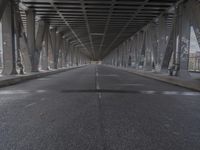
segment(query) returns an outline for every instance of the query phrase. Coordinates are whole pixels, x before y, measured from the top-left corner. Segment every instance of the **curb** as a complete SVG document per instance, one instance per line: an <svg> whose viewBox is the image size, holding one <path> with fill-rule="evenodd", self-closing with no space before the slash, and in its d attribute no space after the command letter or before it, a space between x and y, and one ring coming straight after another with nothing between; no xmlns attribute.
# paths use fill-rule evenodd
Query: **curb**
<svg viewBox="0 0 200 150"><path fill-rule="evenodd" d="M159 81L163 82L177 86L189 89L191 90L200 92L200 84L198 84L198 81L196 84L190 80L185 81L183 80L171 77L163 77L156 75L147 74L140 72L128 69L115 67L111 66L108 66L116 69L118 69L134 74L147 78L153 79Z"/></svg>
<svg viewBox="0 0 200 150"><path fill-rule="evenodd" d="M47 76L56 74L68 71L75 69L77 69L85 66L85 65L83 66L74 67L72 68L60 69L52 71L45 72L41 72L34 74L29 75L25 75L14 77L10 79L7 79L0 81L0 88L9 86L14 85L20 83L21 83L35 79L45 77Z"/></svg>

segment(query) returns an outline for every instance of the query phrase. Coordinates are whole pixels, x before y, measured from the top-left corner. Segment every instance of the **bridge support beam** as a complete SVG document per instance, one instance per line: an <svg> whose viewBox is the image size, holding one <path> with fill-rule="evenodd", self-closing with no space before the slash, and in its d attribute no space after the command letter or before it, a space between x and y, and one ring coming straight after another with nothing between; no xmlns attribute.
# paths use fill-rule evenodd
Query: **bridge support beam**
<svg viewBox="0 0 200 150"><path fill-rule="evenodd" d="M15 41L14 24L14 17L13 13L14 13L13 7L11 1L8 1L8 3L3 14L2 21L2 29L3 47L3 69L2 74L7 75L17 74L16 67L16 59L15 54L16 56L15 45Z"/></svg>
<svg viewBox="0 0 200 150"><path fill-rule="evenodd" d="M64 45L65 43L63 38L61 38L60 41L60 47L58 57L58 68L62 68L63 66L64 56L65 46Z"/></svg>
<svg viewBox="0 0 200 150"><path fill-rule="evenodd" d="M189 13L191 13L190 16L191 14L190 20L191 18L191 25L193 26L195 34L197 38L199 46L200 48L200 19L199 15L200 11L199 1L194 0L190 0L189 2L190 6L190 9L193 10Z"/></svg>
<svg viewBox="0 0 200 150"><path fill-rule="evenodd" d="M9 0L0 0L0 21L2 17L7 6L7 4L11 1Z"/></svg>
<svg viewBox="0 0 200 150"><path fill-rule="evenodd" d="M193 26L196 34L199 45L200 45L200 30L199 7L199 2L196 0L189 1L183 1L177 5L175 10L171 9L167 12L147 25L142 29L132 36L132 37L121 44L112 52L105 58L105 62L110 64L115 65L115 62L120 62L121 66L125 67L130 65L130 55L134 65L136 69L141 69L149 71L154 70L161 73L167 73L169 68L173 66L177 76L183 78L189 78L190 76L188 69L190 42L191 25ZM130 43L132 44L130 49ZM119 53L119 57L115 57L118 55Z"/></svg>
<svg viewBox="0 0 200 150"><path fill-rule="evenodd" d="M173 52L176 53L176 38L177 40L176 33L176 20L175 18L173 28L171 32L171 33L168 38L169 38L165 53L163 59L161 67L161 72L167 73L169 68L170 62L170 61L172 57ZM175 62L173 62L172 63L175 67Z"/></svg>
<svg viewBox="0 0 200 150"><path fill-rule="evenodd" d="M39 53L37 49L36 48L35 32L35 12L31 9L30 8L27 12L27 39L29 48L29 52L31 60L31 72L39 72L39 57L38 59L39 54L37 53Z"/></svg>
<svg viewBox="0 0 200 150"><path fill-rule="evenodd" d="M57 69L58 67L58 61L60 46L61 38L59 33L58 33L56 28L55 28L51 30L51 34L49 35L51 35L52 49L52 53L53 57L52 55L53 60L52 65L52 69Z"/></svg>
<svg viewBox="0 0 200 150"><path fill-rule="evenodd" d="M69 58L68 56L69 63L69 66L73 66L74 65L73 56L73 51L74 49L70 42L68 43L70 43L69 48L69 56L68 54Z"/></svg>
<svg viewBox="0 0 200 150"><path fill-rule="evenodd" d="M151 25L147 28L145 38L145 51L144 66L144 70L149 71L153 70L152 69L152 53L153 49L151 37L152 36L151 33L152 35L151 30Z"/></svg>
<svg viewBox="0 0 200 150"><path fill-rule="evenodd" d="M44 36L44 46L41 53L42 56L41 67L42 70L49 70L49 64L48 60L49 56L49 38L48 27L47 29Z"/></svg>
<svg viewBox="0 0 200 150"><path fill-rule="evenodd" d="M20 8L15 7L16 11L15 12L15 25L16 41L18 43L16 43L18 55L17 53L18 60L17 61L19 68L22 67L23 67L23 68L26 73L30 73L32 69L30 68L32 67L31 64L29 48L27 38L25 31L20 14L19 9Z"/></svg>
<svg viewBox="0 0 200 150"><path fill-rule="evenodd" d="M62 62L64 67L67 67L68 61L69 47L69 43L67 39L65 39L64 46L64 57L63 55L64 59L63 57L63 62Z"/></svg>
<svg viewBox="0 0 200 150"><path fill-rule="evenodd" d="M185 78L189 78L190 76L189 72L188 71L189 52L190 46L190 30L191 26L190 21L190 17L189 13L190 9L187 4L188 3L182 3L177 9L178 16L177 21L179 29L177 35L179 37L177 57L177 63L179 64L178 73L177 71L177 76L183 77Z"/></svg>

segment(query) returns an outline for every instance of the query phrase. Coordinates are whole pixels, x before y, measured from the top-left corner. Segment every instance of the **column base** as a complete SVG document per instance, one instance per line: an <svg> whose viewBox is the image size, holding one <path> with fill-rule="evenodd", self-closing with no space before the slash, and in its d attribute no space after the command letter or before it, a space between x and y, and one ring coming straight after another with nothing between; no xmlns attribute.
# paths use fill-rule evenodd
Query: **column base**
<svg viewBox="0 0 200 150"><path fill-rule="evenodd" d="M177 72L176 75L178 77L185 79L190 79L191 77L191 76L188 70L181 70Z"/></svg>

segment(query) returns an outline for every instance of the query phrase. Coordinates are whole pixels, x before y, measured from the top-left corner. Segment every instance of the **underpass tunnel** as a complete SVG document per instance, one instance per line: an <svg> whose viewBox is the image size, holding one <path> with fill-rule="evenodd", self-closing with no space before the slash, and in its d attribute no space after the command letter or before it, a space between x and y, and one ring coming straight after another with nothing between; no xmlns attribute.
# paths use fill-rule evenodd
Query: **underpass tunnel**
<svg viewBox="0 0 200 150"><path fill-rule="evenodd" d="M188 0L171 0L159 1L155 0L129 1L116 0L96 1L89 1L85 0L71 1L44 0L40 1L22 0L2 0L1 5L1 50L1 69L3 75L15 74L26 73L37 72L40 70L47 70L79 65L94 62L107 64L116 66L129 67L141 70L146 70L160 72L166 72L173 70L173 75L187 78L190 76L189 71L199 71L199 19L198 15L199 11L199 2L196 0L186 1Z"/></svg>
<svg viewBox="0 0 200 150"><path fill-rule="evenodd" d="M0 0L0 150L200 150L200 14L200 0Z"/></svg>

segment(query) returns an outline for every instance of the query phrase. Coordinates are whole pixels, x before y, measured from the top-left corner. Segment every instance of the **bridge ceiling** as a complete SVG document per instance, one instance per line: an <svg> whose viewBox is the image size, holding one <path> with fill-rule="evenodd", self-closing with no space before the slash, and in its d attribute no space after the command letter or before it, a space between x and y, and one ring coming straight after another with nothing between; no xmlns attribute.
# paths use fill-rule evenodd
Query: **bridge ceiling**
<svg viewBox="0 0 200 150"><path fill-rule="evenodd" d="M24 5L35 10L37 16L42 19L49 23L53 27L57 27L65 31L65 27L68 34L69 30L75 38L85 50L89 51L92 57L96 59L101 58L106 51L112 50L122 42L129 37L139 30L144 26L169 8L179 0L20 0Z"/></svg>

